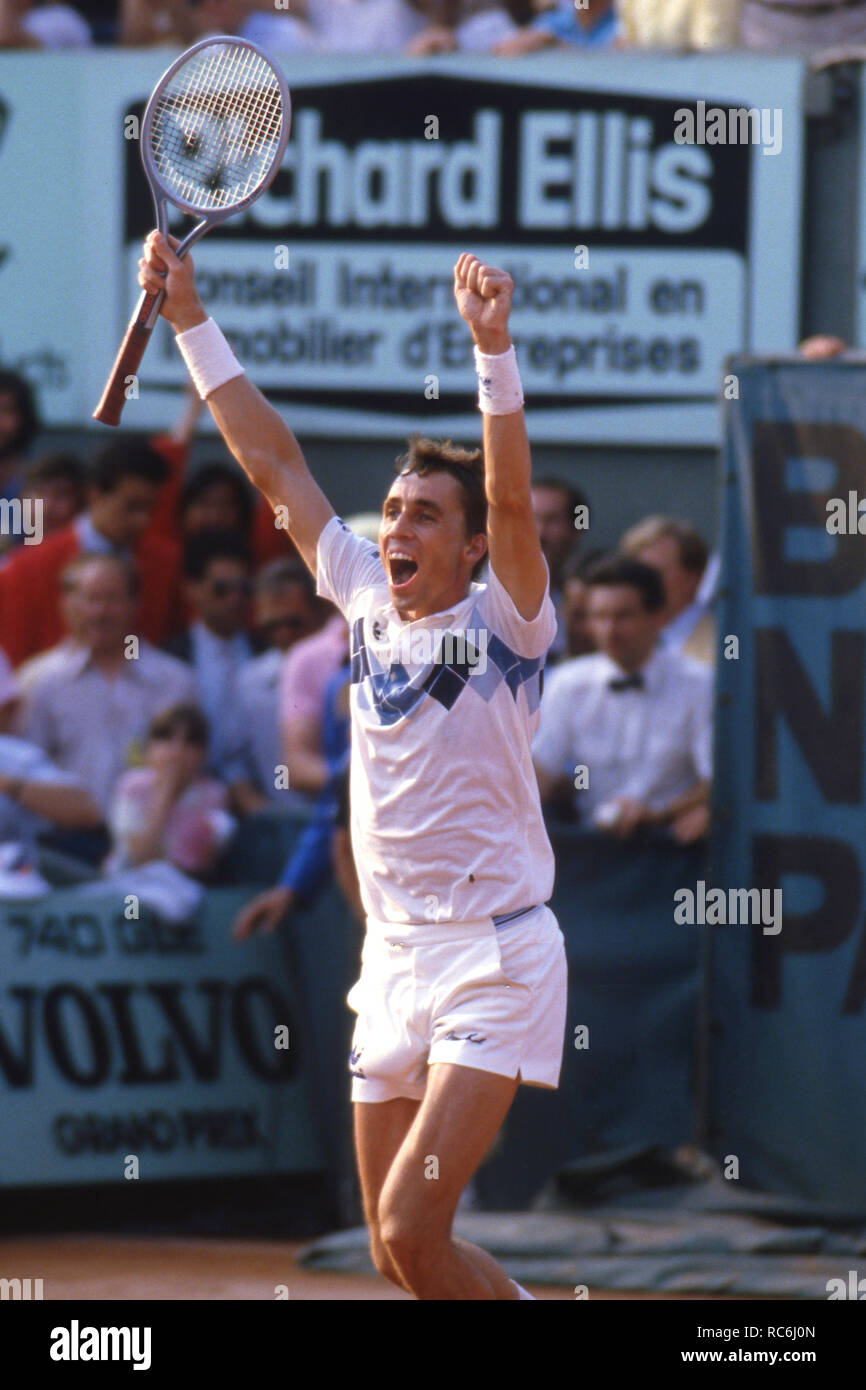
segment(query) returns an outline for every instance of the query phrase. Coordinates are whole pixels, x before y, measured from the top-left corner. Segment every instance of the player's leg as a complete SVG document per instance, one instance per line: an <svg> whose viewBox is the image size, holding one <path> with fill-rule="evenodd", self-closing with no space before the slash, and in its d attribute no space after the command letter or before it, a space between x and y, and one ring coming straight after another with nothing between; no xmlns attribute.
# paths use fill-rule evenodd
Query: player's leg
<svg viewBox="0 0 866 1390"><path fill-rule="evenodd" d="M378 1206L377 1224L385 1252L409 1289L420 1299L477 1300L514 1300L517 1291L497 1261L476 1246L452 1237L451 1229L459 1198L492 1144L514 1098L518 1080L453 1063L434 1063L429 1066L425 1096L387 1173Z"/></svg>
<svg viewBox="0 0 866 1390"><path fill-rule="evenodd" d="M400 1097L377 1103L355 1101L353 1105L355 1149L365 1217L370 1236L371 1254L377 1270L390 1281L408 1290L408 1286L391 1260L381 1238L378 1216L380 1195L393 1162L405 1139L420 1105L420 1101Z"/></svg>

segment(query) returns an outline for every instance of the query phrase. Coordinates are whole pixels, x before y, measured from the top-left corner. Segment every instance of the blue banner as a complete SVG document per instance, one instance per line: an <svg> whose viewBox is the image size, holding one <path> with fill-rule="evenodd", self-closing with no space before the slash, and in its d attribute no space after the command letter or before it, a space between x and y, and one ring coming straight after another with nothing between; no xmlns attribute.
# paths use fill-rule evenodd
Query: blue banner
<svg viewBox="0 0 866 1390"><path fill-rule="evenodd" d="M864 716L866 692L866 376L862 362L738 361L728 363L723 460L725 499L716 754L714 883L727 890L761 890L762 905L781 894L778 923L763 914L742 924L711 925L713 1026L711 1047L713 1150L744 1183L857 1211L866 1211L866 930L863 887L866 876L866 816L864 812Z"/></svg>
<svg viewBox="0 0 866 1390"><path fill-rule="evenodd" d="M212 889L194 922L182 927L166 926L142 905L136 917L116 893L97 888L80 896L58 891L35 902L0 902L0 1186L321 1171L324 1160L310 1097L311 1033L300 989L286 967L281 943L271 937L233 943L229 926L250 890Z"/></svg>

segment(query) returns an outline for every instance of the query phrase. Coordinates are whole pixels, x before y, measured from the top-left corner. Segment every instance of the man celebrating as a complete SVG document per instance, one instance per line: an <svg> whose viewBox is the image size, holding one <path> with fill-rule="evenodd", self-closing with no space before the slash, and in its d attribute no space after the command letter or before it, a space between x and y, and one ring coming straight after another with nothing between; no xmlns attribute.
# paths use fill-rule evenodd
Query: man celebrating
<svg viewBox="0 0 866 1390"><path fill-rule="evenodd" d="M348 998L358 1017L350 1060L358 1166L374 1261L383 1275L422 1299L528 1299L490 1256L450 1233L459 1198L495 1138L521 1082L551 1088L558 1084L565 1022L566 976L563 936L546 903L553 887L554 858L545 832L529 747L538 718L542 666L556 629L547 570L532 517L529 454L520 381L507 326L513 286L509 276L464 253L455 267L455 300L475 339L484 455L416 439L403 459L383 506L378 547L351 534L312 478L294 435L251 383L197 297L190 260L179 261L163 236L152 232L139 268L142 288L167 291L163 307L194 380L233 455L273 507L285 507L292 539L317 581L318 593L338 606L350 626L352 662L351 827L367 925L360 978ZM472 582L488 554L486 583Z"/></svg>

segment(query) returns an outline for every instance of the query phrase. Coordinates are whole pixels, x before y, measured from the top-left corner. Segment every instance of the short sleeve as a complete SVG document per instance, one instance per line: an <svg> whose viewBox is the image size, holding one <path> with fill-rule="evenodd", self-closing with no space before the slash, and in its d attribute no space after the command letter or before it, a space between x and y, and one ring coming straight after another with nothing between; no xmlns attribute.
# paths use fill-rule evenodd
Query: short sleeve
<svg viewBox="0 0 866 1390"><path fill-rule="evenodd" d="M576 758L576 751L572 743L571 723L572 693L566 677L568 666L554 670L545 685L540 704L540 722L532 746L533 761L550 776L557 776L570 769Z"/></svg>
<svg viewBox="0 0 866 1390"><path fill-rule="evenodd" d="M489 627L498 636L521 657L536 658L545 656L555 638L557 630L557 619L550 593L549 573L543 598L538 613L530 620L524 619L518 611L510 595L493 571L492 566L488 565L486 576L486 586L479 600L479 607Z"/></svg>
<svg viewBox="0 0 866 1390"><path fill-rule="evenodd" d="M332 516L320 532L317 550L317 593L335 604L347 619L349 607L358 593L368 588L386 585L387 580L378 549L374 544L355 535L340 517Z"/></svg>
<svg viewBox="0 0 866 1390"><path fill-rule="evenodd" d="M695 673L695 694L693 714L692 756L698 776L702 780L710 780L712 776L713 732L713 676L710 671L702 669Z"/></svg>

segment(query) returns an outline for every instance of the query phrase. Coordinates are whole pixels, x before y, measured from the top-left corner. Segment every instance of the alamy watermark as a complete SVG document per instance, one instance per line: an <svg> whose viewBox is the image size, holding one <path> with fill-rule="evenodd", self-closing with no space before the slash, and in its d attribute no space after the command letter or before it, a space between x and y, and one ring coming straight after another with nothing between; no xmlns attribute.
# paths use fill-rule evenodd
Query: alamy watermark
<svg viewBox="0 0 866 1390"><path fill-rule="evenodd" d="M43 537L43 498L23 498L0 499L0 536L23 536L25 545L40 544Z"/></svg>
<svg viewBox="0 0 866 1390"><path fill-rule="evenodd" d="M782 927L782 889L708 888L704 880L698 880L695 889L681 888L674 891L674 919L677 924L698 925L762 925L764 935L778 935Z"/></svg>
<svg viewBox="0 0 866 1390"><path fill-rule="evenodd" d="M736 108L708 107L706 101L700 100L696 103L696 109L680 108L674 113L674 142L681 145L761 145L763 155L778 155L782 149L782 127L783 113L781 108Z"/></svg>
<svg viewBox="0 0 866 1390"><path fill-rule="evenodd" d="M445 665L468 666L471 674L484 674L487 669L487 646L488 632L486 628L457 630L430 629L411 625L402 631L392 646L392 659L394 663L422 665L441 664Z"/></svg>

